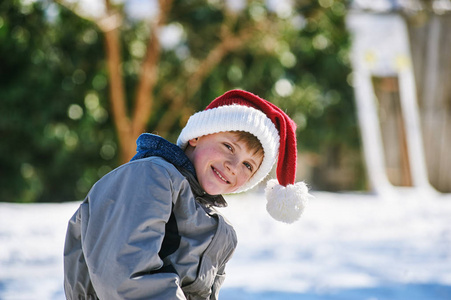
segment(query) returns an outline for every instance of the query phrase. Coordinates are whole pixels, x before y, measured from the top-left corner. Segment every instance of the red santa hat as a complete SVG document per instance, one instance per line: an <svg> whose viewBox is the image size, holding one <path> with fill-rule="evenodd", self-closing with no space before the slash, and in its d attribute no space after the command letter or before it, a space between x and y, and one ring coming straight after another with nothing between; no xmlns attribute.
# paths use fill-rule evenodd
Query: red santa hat
<svg viewBox="0 0 451 300"><path fill-rule="evenodd" d="M236 192L241 192L252 188L267 176L276 161L278 161L276 170L277 178L268 181L266 191L267 204L266 208L270 215L275 219L282 222L291 223L299 219L310 196L308 189L304 182L295 183L297 155L296 136L295 132L296 126L295 122L277 106L249 92L241 90L231 90L211 102L205 110L192 115L183 129L177 141L178 145L183 149L187 146L189 140L205 135L228 131L246 131L257 137L262 145L264 152L263 160L259 168L249 181Z"/></svg>

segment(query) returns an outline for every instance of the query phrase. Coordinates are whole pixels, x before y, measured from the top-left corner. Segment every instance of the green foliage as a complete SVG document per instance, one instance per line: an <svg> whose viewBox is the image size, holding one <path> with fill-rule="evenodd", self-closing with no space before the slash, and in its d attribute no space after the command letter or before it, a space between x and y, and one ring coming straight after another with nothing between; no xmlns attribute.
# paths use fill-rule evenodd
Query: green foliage
<svg viewBox="0 0 451 300"><path fill-rule="evenodd" d="M0 4L0 139L0 201L27 202L50 202L82 199L95 181L117 165L117 142L109 108L103 37L92 22L83 19L64 8L50 1L26 2L11 0L3 0ZM284 108L298 123L299 150L319 153L342 144L357 150L359 144L353 102L352 90L346 81L350 70L347 57L349 42L344 23L346 9L345 2L337 0L297 1L293 12L270 10L263 1L250 1L250 5L236 14L233 27L237 32L265 19L273 21L267 32L260 32L238 51L228 54L208 76L197 93L186 104L186 109L167 137L174 142L189 113L202 109L214 98L231 88L242 88L258 94ZM225 20L223 1L176 0L168 21L170 26L182 33L182 38L177 45L163 49L159 65L159 80L155 93L152 116L148 124L148 131L153 132L168 106L171 94L162 89L168 82L173 90L184 92L184 82L220 40L221 23ZM128 17L122 27L122 43L123 69L128 105L131 109L136 85L139 79L139 67L145 52L149 30L149 23Z"/></svg>
<svg viewBox="0 0 451 300"><path fill-rule="evenodd" d="M105 88L106 84L103 56L102 42L92 24L49 2L39 2L23 5L19 1L5 0L0 3L0 136L0 201L27 202L43 201L48 202L79 200L84 196L94 181L115 165L115 135L108 117Z"/></svg>

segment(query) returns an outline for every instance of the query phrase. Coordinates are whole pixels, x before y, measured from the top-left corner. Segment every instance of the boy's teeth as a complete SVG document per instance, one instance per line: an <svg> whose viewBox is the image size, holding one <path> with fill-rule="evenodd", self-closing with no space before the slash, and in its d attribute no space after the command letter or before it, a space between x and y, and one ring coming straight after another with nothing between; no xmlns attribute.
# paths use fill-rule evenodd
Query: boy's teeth
<svg viewBox="0 0 451 300"><path fill-rule="evenodd" d="M223 181L227 182L227 180L221 176L221 175L218 171L214 170L215 172Z"/></svg>

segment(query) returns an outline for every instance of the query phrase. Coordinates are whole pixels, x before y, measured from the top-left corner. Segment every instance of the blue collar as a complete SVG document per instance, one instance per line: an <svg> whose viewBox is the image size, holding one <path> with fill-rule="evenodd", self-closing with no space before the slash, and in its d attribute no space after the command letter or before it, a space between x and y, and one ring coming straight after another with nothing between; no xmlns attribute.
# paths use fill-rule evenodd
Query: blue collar
<svg viewBox="0 0 451 300"><path fill-rule="evenodd" d="M154 156L162 157L163 158L178 168L182 168L187 170L195 176L196 174L194 166L187 156L183 150L176 145L157 135L152 134L148 133L142 133L136 141L137 145L137 153L131 160L131 161L147 157Z"/></svg>

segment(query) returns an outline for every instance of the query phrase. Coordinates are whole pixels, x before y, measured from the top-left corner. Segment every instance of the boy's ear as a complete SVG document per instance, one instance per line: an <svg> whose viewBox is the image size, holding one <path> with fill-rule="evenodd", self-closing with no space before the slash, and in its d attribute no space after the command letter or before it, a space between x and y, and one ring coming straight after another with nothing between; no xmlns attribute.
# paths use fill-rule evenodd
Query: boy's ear
<svg viewBox="0 0 451 300"><path fill-rule="evenodd" d="M190 146L195 147L197 145L198 139L199 138L195 138L188 141L188 142Z"/></svg>

